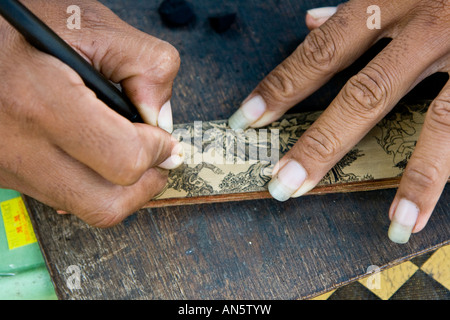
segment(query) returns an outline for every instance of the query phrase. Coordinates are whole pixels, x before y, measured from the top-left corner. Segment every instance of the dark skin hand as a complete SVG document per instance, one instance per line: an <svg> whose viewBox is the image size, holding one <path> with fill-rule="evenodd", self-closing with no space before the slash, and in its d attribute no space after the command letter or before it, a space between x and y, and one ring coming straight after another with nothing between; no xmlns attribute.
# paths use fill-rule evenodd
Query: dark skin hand
<svg viewBox="0 0 450 320"><path fill-rule="evenodd" d="M121 84L127 94L136 105L147 124L132 124L109 109L84 85L78 75L59 61L34 49L2 19L0 19L0 71L3 76L0 91L0 186L14 189L31 196L53 207L73 213L91 225L105 227L114 225L139 208L160 191L166 183L167 171L182 163L179 144L168 134L172 129L170 100L173 82L180 64L178 52L169 44L132 28L99 3L85 0L77 4L82 8L83 25L81 30L69 30L66 25L68 1L27 0L23 2L109 79ZM329 170L415 85L430 74L450 71L450 8L448 0L430 0L378 1L382 14L382 27L378 31L366 28L366 10L372 3L366 0L345 2L331 18L306 17L312 32L294 53L267 76L246 99L238 112L242 121L233 127L260 127L271 123L326 82L335 74L349 65L380 38L389 37L394 40L358 74L353 77L323 114L275 167L269 189L276 199L283 200L300 196L312 189ZM389 214L392 221L390 236L395 242L406 242L411 232L418 232L426 225L450 174L450 87L448 83L431 105L416 149L408 164Z"/></svg>
<svg viewBox="0 0 450 320"><path fill-rule="evenodd" d="M82 26L80 30L70 30L66 24L68 6L72 5L72 1L22 1L32 11L45 22L105 76L112 81L120 84L140 112L147 124L133 124L110 109L89 90L75 72L56 59L33 48L4 20L0 17L0 73L3 77L0 86L0 186L22 192L54 208L72 213L93 226L108 227L118 223L144 205L166 185L168 170L180 165L182 152L178 143L169 133L172 129L172 117L170 103L173 81L179 69L179 55L175 48L165 42L136 30L121 20L108 9L96 1L84 0L76 2L82 11Z"/></svg>
<svg viewBox="0 0 450 320"><path fill-rule="evenodd" d="M300 196L313 189L326 173L367 134L369 130L389 112L403 96L422 80L433 73L450 71L450 0L424 0L380 1L376 3L380 9L381 29L371 29L367 27L368 7L375 3L367 0L353 0L340 5L335 14L330 10L312 10L306 19L311 32L295 52L264 78L230 119L230 126L236 129L265 126L276 120L288 110L311 94L328 81L333 75L347 67L379 39L387 37L392 38L391 43L362 70L351 78L320 118L302 135L297 143L275 166L269 188L272 196L281 201ZM408 241L411 232L418 232L424 228L445 186L450 174L450 83L447 83L430 106L416 148L403 174L399 187L388 216L392 220L389 236L393 242L404 243ZM332 15L327 17L326 12Z"/></svg>

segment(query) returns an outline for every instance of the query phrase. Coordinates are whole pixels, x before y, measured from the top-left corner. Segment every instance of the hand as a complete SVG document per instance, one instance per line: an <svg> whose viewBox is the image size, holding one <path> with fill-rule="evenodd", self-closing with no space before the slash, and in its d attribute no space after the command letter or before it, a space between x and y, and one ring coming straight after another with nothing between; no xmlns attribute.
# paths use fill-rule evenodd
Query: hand
<svg viewBox="0 0 450 320"><path fill-rule="evenodd" d="M313 10L306 20L311 32L293 54L269 74L254 90L230 119L230 125L233 129L264 126L276 120L290 108L311 94L338 72L347 67L380 38L388 37L393 39L387 47L356 75L352 77L318 120L304 133L296 144L275 166L269 188L273 197L281 201L300 196L314 188L324 175L384 117L409 90L426 77L435 72L450 72L450 2L446 0L433 0L377 1L381 11L381 29L368 29L367 24L367 8L374 2L366 0L358 0L340 5L336 13L331 9ZM450 173L450 81L430 106L418 143L403 175L389 214L392 221L388 236L393 242L406 243L411 233L420 231L426 224L444 188Z"/></svg>
<svg viewBox="0 0 450 320"><path fill-rule="evenodd" d="M110 109L89 90L74 71L58 60L33 48L4 20L0 18L0 71L2 78L0 86L0 186L17 190L57 209L71 212L93 226L106 227L116 224L141 207L163 188L167 180L167 169L172 169L182 163L182 148L168 132L172 131L172 116L170 102L173 81L179 69L179 54L170 44L138 31L122 21L103 5L91 0L77 1L81 11L81 30L68 30L67 25L67 8L73 2L60 0L48 1L22 1L31 10L71 45L110 80L121 85L148 124L133 124Z"/></svg>

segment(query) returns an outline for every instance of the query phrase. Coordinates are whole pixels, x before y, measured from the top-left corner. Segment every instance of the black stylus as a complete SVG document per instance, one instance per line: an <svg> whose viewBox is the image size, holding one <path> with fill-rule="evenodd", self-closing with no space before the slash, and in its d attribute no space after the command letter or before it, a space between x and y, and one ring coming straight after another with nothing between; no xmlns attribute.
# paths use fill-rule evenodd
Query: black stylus
<svg viewBox="0 0 450 320"><path fill-rule="evenodd" d="M69 45L29 10L17 0L0 0L0 14L18 31L22 34L29 43L39 50L51 55L55 57L66 64L79 74L87 87L94 91L98 98L111 108L121 115L133 122L143 122L136 108L127 97L101 74L95 69Z"/></svg>

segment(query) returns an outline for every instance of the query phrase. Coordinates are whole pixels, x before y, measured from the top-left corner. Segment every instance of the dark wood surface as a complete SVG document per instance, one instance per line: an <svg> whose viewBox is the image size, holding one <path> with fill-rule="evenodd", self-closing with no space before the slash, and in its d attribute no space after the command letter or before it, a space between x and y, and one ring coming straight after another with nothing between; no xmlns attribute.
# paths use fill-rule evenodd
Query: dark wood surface
<svg viewBox="0 0 450 320"><path fill-rule="evenodd" d="M394 189L363 192L307 196L282 203L269 199L145 209L139 211L117 226L109 229L94 229L70 215L62 216L35 200L26 198L34 226L58 295L62 299L288 299L307 298L350 282L364 275L370 265L386 268L450 242L450 190L447 186L427 227L404 245L393 244L386 236L389 225L388 210L395 193ZM217 1L192 1L198 18L194 24L180 29L169 29L162 24L157 13L158 1L104 1L108 6L126 21L144 31L171 42L180 52L183 63L175 84L173 102L175 123L228 118L256 84L300 43L308 32L303 22L307 8L335 4L339 1L285 1L269 0L227 1L225 5ZM296 110L324 109L340 89L346 78L360 67L373 52L338 76L322 89L299 105ZM228 10L238 12L238 22L224 34L217 34L208 26L208 15ZM70 290L66 283L71 274L67 269L71 264L80 267L80 289ZM432 78L427 82L433 90L423 90L428 96L439 90L442 79ZM410 96L415 99L422 94L416 90Z"/></svg>

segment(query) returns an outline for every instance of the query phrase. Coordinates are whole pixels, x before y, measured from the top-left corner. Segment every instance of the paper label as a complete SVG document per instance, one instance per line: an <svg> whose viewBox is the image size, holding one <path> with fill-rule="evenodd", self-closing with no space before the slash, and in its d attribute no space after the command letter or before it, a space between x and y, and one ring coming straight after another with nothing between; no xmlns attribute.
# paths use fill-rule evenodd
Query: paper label
<svg viewBox="0 0 450 320"><path fill-rule="evenodd" d="M9 250L11 250L33 243L37 241L29 216L22 198L18 197L0 203L0 207L3 218Z"/></svg>

